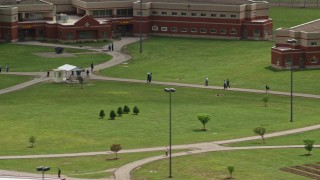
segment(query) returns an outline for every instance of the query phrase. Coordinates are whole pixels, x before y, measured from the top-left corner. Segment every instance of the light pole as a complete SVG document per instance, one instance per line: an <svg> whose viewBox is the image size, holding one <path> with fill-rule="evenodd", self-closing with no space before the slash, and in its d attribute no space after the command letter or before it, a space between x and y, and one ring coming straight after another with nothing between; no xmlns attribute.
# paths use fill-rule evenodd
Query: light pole
<svg viewBox="0 0 320 180"><path fill-rule="evenodd" d="M288 43L292 45L291 52L291 66L290 70L291 82L291 94L290 92L291 103L290 110L291 108L290 113L290 122L293 122L293 64L294 60L293 62L294 55L293 57L294 46L296 42L297 44L297 40L295 39L288 39L287 42Z"/></svg>
<svg viewBox="0 0 320 180"><path fill-rule="evenodd" d="M176 89L172 88L165 88L164 91L169 93L169 178L172 178L172 154L171 156L172 148L172 128L171 123L172 125L171 116L171 93L176 91Z"/></svg>
<svg viewBox="0 0 320 180"><path fill-rule="evenodd" d="M142 53L142 0L140 0L140 46L139 53Z"/></svg>

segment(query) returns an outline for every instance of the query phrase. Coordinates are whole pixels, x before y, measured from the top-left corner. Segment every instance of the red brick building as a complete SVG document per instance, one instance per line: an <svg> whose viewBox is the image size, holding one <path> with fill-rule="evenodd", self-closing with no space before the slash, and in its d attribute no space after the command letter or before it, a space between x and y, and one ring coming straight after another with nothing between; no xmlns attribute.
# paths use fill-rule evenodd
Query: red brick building
<svg viewBox="0 0 320 180"><path fill-rule="evenodd" d="M0 0L0 42L10 42L28 40L57 40L65 42L100 40L111 38L113 36L140 36L140 26L142 36L154 35L171 36L196 37L230 39L245 39L262 40L269 39L272 34L272 21L268 16L269 5L265 2L258 2L246 0L201 0L197 1L189 0L144 0L140 1L128 0L115 0L111 1L105 0Z"/></svg>
<svg viewBox="0 0 320 180"><path fill-rule="evenodd" d="M311 69L320 68L320 19L313 21L290 28L280 28L275 31L275 35L274 37L275 41L275 45L272 49L272 60L271 58L272 67L278 69L290 69L291 67L295 69ZM294 39L296 43L289 43L286 41Z"/></svg>

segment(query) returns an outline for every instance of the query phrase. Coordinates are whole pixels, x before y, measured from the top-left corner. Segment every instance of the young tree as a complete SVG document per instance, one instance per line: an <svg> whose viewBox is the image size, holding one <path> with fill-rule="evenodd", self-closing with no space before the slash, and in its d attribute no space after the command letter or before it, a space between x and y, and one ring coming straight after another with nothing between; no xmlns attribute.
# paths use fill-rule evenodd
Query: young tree
<svg viewBox="0 0 320 180"><path fill-rule="evenodd" d="M265 104L265 107L267 107L267 103L269 100L269 96L265 95L267 96L262 97L264 98L262 99Z"/></svg>
<svg viewBox="0 0 320 180"><path fill-rule="evenodd" d="M116 158L114 159L119 159L117 158L117 154L122 148L120 144L112 144L110 148L110 150L116 154Z"/></svg>
<svg viewBox="0 0 320 180"><path fill-rule="evenodd" d="M232 179L233 178L232 174L233 174L235 168L233 167L235 166L228 166L227 169L229 173L229 179Z"/></svg>
<svg viewBox="0 0 320 180"><path fill-rule="evenodd" d="M104 118L105 114L104 110L101 110L99 114L99 116L102 120Z"/></svg>
<svg viewBox="0 0 320 180"><path fill-rule="evenodd" d="M118 107L117 114L120 116L122 116L123 112L122 107Z"/></svg>
<svg viewBox="0 0 320 180"><path fill-rule="evenodd" d="M113 120L115 119L116 115L116 114L114 110L111 110L110 115L110 119Z"/></svg>
<svg viewBox="0 0 320 180"><path fill-rule="evenodd" d="M126 115L127 114L130 112L130 108L129 107L125 105L123 109L123 111Z"/></svg>
<svg viewBox="0 0 320 180"><path fill-rule="evenodd" d="M202 123L203 127L202 131L203 129L203 131L207 131L205 125L209 122L210 118L210 115L206 114L198 114L197 116L198 120Z"/></svg>
<svg viewBox="0 0 320 180"><path fill-rule="evenodd" d="M260 135L262 139L263 143L265 143L264 136L266 132L266 129L262 127L258 127L256 128L252 131L256 134Z"/></svg>
<svg viewBox="0 0 320 180"><path fill-rule="evenodd" d="M83 80L82 76L78 76L77 78L81 86L81 88L83 88L84 78Z"/></svg>
<svg viewBox="0 0 320 180"><path fill-rule="evenodd" d="M311 154L311 150L312 152L313 146L315 141L313 140L305 139L307 140L303 140L305 147L304 147L308 152L310 156Z"/></svg>
<svg viewBox="0 0 320 180"><path fill-rule="evenodd" d="M136 115L140 113L140 112L137 106L134 106L133 111L134 114Z"/></svg>
<svg viewBox="0 0 320 180"><path fill-rule="evenodd" d="M29 143L31 143L31 147L33 148L35 143L36 143L36 137L34 136L30 136L29 139Z"/></svg>

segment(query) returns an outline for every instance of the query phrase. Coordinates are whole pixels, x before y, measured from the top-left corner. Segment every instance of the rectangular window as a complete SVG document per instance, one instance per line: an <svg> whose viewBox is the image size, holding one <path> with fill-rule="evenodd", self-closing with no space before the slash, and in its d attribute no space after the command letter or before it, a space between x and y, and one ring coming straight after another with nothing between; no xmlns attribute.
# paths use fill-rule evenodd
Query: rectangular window
<svg viewBox="0 0 320 180"><path fill-rule="evenodd" d="M73 33L71 32L67 32L66 37L67 40L73 40Z"/></svg>
<svg viewBox="0 0 320 180"><path fill-rule="evenodd" d="M237 16L233 14L229 16L232 18L236 18Z"/></svg>
<svg viewBox="0 0 320 180"><path fill-rule="evenodd" d="M43 13L25 13L25 20L43 20L44 16L43 18Z"/></svg>
<svg viewBox="0 0 320 180"><path fill-rule="evenodd" d="M178 30L178 28L176 27L171 27L171 31L173 32L177 32Z"/></svg>
<svg viewBox="0 0 320 180"><path fill-rule="evenodd" d="M152 26L152 31L158 31L158 26Z"/></svg>
<svg viewBox="0 0 320 180"><path fill-rule="evenodd" d="M226 30L224 29L220 29L220 34L226 34Z"/></svg>
<svg viewBox="0 0 320 180"><path fill-rule="evenodd" d="M95 38L94 35L95 37L94 32L95 31L81 31L77 34L79 34L79 39L91 39Z"/></svg>
<svg viewBox="0 0 320 180"><path fill-rule="evenodd" d="M187 28L180 28L180 32L187 32Z"/></svg>
<svg viewBox="0 0 320 180"><path fill-rule="evenodd" d="M93 10L93 16L96 17L105 17L112 16L112 10Z"/></svg>
<svg viewBox="0 0 320 180"><path fill-rule="evenodd" d="M216 14L211 13L211 17L216 17Z"/></svg>
<svg viewBox="0 0 320 180"><path fill-rule="evenodd" d="M221 19L222 18L225 18L227 16L224 14L220 14Z"/></svg>
<svg viewBox="0 0 320 180"><path fill-rule="evenodd" d="M172 15L176 16L177 14L177 12L172 12Z"/></svg>
<svg viewBox="0 0 320 180"><path fill-rule="evenodd" d="M117 9L116 14L117 12L117 16L122 17L131 17L132 15L132 9Z"/></svg>
<svg viewBox="0 0 320 180"><path fill-rule="evenodd" d="M197 16L197 13L191 13L191 16Z"/></svg>
<svg viewBox="0 0 320 180"><path fill-rule="evenodd" d="M167 15L167 12L162 12L162 15Z"/></svg>
<svg viewBox="0 0 320 180"><path fill-rule="evenodd" d="M254 37L260 36L260 30L258 29L254 29L253 32L253 36L256 36Z"/></svg>
<svg viewBox="0 0 320 180"><path fill-rule="evenodd" d="M181 16L186 16L188 14L185 12L181 12Z"/></svg>
<svg viewBox="0 0 320 180"><path fill-rule="evenodd" d="M137 11L137 15L139 16L144 14L140 11Z"/></svg>
<svg viewBox="0 0 320 180"><path fill-rule="evenodd" d="M285 62L285 66L291 66L292 64L292 63L291 59L286 59Z"/></svg>
<svg viewBox="0 0 320 180"><path fill-rule="evenodd" d="M153 15L157 15L159 13L157 11L153 11L152 13Z"/></svg>
<svg viewBox="0 0 320 180"><path fill-rule="evenodd" d="M201 17L205 17L206 15L206 13L201 13Z"/></svg>
<svg viewBox="0 0 320 180"><path fill-rule="evenodd" d="M197 29L195 28L191 28L191 32L194 33L198 32L197 31Z"/></svg>
<svg viewBox="0 0 320 180"><path fill-rule="evenodd" d="M311 42L311 46L317 46L317 42Z"/></svg>
<svg viewBox="0 0 320 180"><path fill-rule="evenodd" d="M166 27L161 27L161 31L167 31L169 29Z"/></svg>
<svg viewBox="0 0 320 180"><path fill-rule="evenodd" d="M108 38L108 32L102 32L101 37L101 38L105 39Z"/></svg>
<svg viewBox="0 0 320 180"><path fill-rule="evenodd" d="M230 34L237 34L237 31L235 29L231 29L230 32Z"/></svg>
<svg viewBox="0 0 320 180"><path fill-rule="evenodd" d="M203 28L201 28L200 31L200 33L207 33L207 29Z"/></svg>
<svg viewBox="0 0 320 180"><path fill-rule="evenodd" d="M44 37L44 31L43 30L39 30L39 35L40 37Z"/></svg>
<svg viewBox="0 0 320 180"><path fill-rule="evenodd" d="M217 33L217 29L210 29L210 33Z"/></svg>

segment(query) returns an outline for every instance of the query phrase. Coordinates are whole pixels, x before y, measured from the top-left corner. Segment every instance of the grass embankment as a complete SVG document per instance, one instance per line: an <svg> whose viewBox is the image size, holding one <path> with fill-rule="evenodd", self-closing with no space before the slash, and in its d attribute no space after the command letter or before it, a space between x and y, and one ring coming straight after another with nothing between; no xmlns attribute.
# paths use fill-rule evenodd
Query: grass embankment
<svg viewBox="0 0 320 180"><path fill-rule="evenodd" d="M168 144L168 102L169 98L167 93L163 92L164 86L149 84L139 84L115 82L106 82L92 81L86 83L82 90L79 84L41 84L13 93L1 95L0 114L1 123L0 130L1 140L0 155L62 153L73 152L102 151L112 143L120 143L127 149L134 148L164 146ZM279 131L317 124L320 111L316 109L309 109L315 107L320 103L318 99L295 98L295 122L289 123L289 97L277 96L271 96L267 108L262 101L264 94L255 94L203 89L177 88L177 92L172 95L172 114L173 144L181 144L237 138L254 135L252 129L259 126L267 127L268 132ZM138 106L141 112L138 116L130 114L119 117L114 121L98 118L98 114L101 109L105 110L108 118L110 110L116 110L119 106L123 107L125 104L131 108ZM208 131L203 133L201 124L197 119L197 113L207 113L211 115L211 120L206 126ZM30 135L37 137L36 148L28 148Z"/></svg>
<svg viewBox="0 0 320 180"><path fill-rule="evenodd" d="M172 162L173 166L173 170L172 174L175 180L189 180L226 179L229 175L227 168L227 166L234 166L235 170L233 174L233 178L240 180L252 179L267 180L273 179L276 180L306 180L307 178L289 173L279 170L280 168L319 162L320 154L318 149L314 150L311 156L305 156L306 152L303 148L298 149L287 149L251 150L231 151L207 153L197 155L185 156L174 158ZM169 174L168 167L168 160L161 160L159 161L147 164L134 171L133 176L133 180L139 180L143 179L148 180L158 180L167 178Z"/></svg>
<svg viewBox="0 0 320 180"><path fill-rule="evenodd" d="M6 72L2 72L2 74L0 74L0 89L2 89L16 85L24 82L30 80L34 79L33 78L32 76L23 76L11 75L3 74Z"/></svg>
<svg viewBox="0 0 320 180"><path fill-rule="evenodd" d="M95 53L91 51L79 49L73 49L65 48L63 53L69 53L75 56L73 57L63 57L62 53L61 57L55 58L42 57L35 54L36 53L46 53L50 54L54 53L54 47L46 47L26 45L6 44L0 43L0 47L1 51L0 54L1 58L0 63L4 70L5 64L9 65L11 71L19 72L46 71L49 69L54 69L65 64L71 64L76 66L85 67L90 67L90 63L99 64L105 62L111 59L111 56L104 53Z"/></svg>

